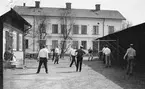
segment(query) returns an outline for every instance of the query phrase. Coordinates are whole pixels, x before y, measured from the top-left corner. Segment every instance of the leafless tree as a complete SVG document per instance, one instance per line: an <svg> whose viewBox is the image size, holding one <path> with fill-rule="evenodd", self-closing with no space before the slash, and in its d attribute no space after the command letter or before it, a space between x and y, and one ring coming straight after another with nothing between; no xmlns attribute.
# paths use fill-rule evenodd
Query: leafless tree
<svg viewBox="0 0 145 89"><path fill-rule="evenodd" d="M72 9L63 9L61 15L60 22L61 20L61 36L63 39L61 42L60 47L61 51L61 55L59 56L64 57L64 55L67 51L71 44L67 44L71 41L69 40L72 40L72 36L71 33L74 23L75 16L72 15L71 10Z"/></svg>
<svg viewBox="0 0 145 89"><path fill-rule="evenodd" d="M124 22L123 20L122 29L124 29L128 28L132 26L132 24L129 20L125 20Z"/></svg>

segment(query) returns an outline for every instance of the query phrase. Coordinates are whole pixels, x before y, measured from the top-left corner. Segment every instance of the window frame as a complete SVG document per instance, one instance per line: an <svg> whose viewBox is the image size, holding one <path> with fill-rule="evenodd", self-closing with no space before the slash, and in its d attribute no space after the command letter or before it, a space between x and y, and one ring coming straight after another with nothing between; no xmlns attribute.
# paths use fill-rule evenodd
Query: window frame
<svg viewBox="0 0 145 89"><path fill-rule="evenodd" d="M73 34L79 34L79 25L73 25Z"/></svg>
<svg viewBox="0 0 145 89"><path fill-rule="evenodd" d="M19 47L19 51L22 51L23 47L23 35L21 34L19 34L19 45L18 43Z"/></svg>
<svg viewBox="0 0 145 89"><path fill-rule="evenodd" d="M99 26L98 25L94 25L93 28L93 35L98 35L99 33Z"/></svg>
<svg viewBox="0 0 145 89"><path fill-rule="evenodd" d="M81 41L81 45L83 46L83 49L87 49L87 41ZM85 45L82 43L85 42Z"/></svg>
<svg viewBox="0 0 145 89"><path fill-rule="evenodd" d="M87 25L81 25L81 34L86 35L87 33ZM84 29L85 29L85 30L84 31Z"/></svg>
<svg viewBox="0 0 145 89"><path fill-rule="evenodd" d="M12 44L13 50L15 50L16 52L17 48L17 32L15 31L13 31L13 40Z"/></svg>
<svg viewBox="0 0 145 89"><path fill-rule="evenodd" d="M58 34L58 24L52 24L52 34Z"/></svg>

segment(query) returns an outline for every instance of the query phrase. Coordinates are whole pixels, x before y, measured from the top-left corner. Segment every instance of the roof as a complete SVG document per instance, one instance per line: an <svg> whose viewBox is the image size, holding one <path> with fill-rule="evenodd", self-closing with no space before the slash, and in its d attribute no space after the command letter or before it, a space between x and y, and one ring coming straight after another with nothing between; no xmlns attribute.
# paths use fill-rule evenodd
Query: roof
<svg viewBox="0 0 145 89"><path fill-rule="evenodd" d="M140 24L127 28L123 30L120 30L120 31L114 32L114 33L98 38L97 38L97 40L100 39L101 41L102 39L106 39L107 40L113 39L114 40L114 39L121 38L121 35L122 37L124 36L125 37L126 36L130 37L130 36L134 36L135 37L135 36L138 36L138 37L142 35L145 35L145 31L144 28L145 28L145 23ZM113 38L115 38L113 39ZM128 34L129 34L129 35ZM131 39L132 39L132 38Z"/></svg>
<svg viewBox="0 0 145 89"><path fill-rule="evenodd" d="M101 18L116 19L125 20L125 19L120 12L119 12L115 10L101 10L97 11L90 9L72 9L74 8L71 9L72 15L72 16L82 18L80 17L91 18ZM62 13L65 8L57 8L47 7L39 8L24 6L15 6L14 9L21 15L37 15L52 16L61 16Z"/></svg>
<svg viewBox="0 0 145 89"><path fill-rule="evenodd" d="M23 18L14 10L11 8L12 9L1 16L0 17L2 21L2 22L6 22L9 23L14 26L18 28L21 28L23 32L24 30L23 28L25 27L23 26L30 27L32 26ZM25 28L25 32L26 31L29 29L26 30ZM16 24L18 25L15 25Z"/></svg>

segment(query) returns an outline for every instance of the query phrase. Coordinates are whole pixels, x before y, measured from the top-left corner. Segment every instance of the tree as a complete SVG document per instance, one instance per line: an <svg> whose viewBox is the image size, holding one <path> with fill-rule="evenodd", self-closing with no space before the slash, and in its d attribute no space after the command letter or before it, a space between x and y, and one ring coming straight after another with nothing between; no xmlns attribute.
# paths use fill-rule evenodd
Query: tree
<svg viewBox="0 0 145 89"><path fill-rule="evenodd" d="M73 24L74 26L74 21L75 17L72 15L71 10L72 9L63 9L61 15L60 22L61 20L61 36L63 39L61 42L60 46L61 52L61 53L60 57L64 57L64 55L67 51L71 44L70 42L72 42L69 40L72 40L72 35L70 34L72 30Z"/></svg>
<svg viewBox="0 0 145 89"><path fill-rule="evenodd" d="M128 28L132 26L132 24L129 20L125 20L122 25L122 29L124 29Z"/></svg>

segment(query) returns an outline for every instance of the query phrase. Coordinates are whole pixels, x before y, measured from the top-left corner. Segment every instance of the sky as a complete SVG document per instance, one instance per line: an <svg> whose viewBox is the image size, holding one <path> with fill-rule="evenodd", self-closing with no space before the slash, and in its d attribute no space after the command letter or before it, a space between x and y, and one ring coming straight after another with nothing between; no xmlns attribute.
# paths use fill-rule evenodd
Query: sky
<svg viewBox="0 0 145 89"><path fill-rule="evenodd" d="M40 7L54 7L65 8L65 3L68 2L73 3L71 4L72 8L81 9L95 9L95 4L100 4L101 11L102 10L117 10L130 22L134 25L137 25L145 22L145 0L38 0L36 1L40 1ZM9 8L16 6L14 5L18 5L22 6L24 2L25 4L26 2L26 6L34 6L36 0L0 0L1 1L0 6L0 16L7 12L7 11L11 9Z"/></svg>

